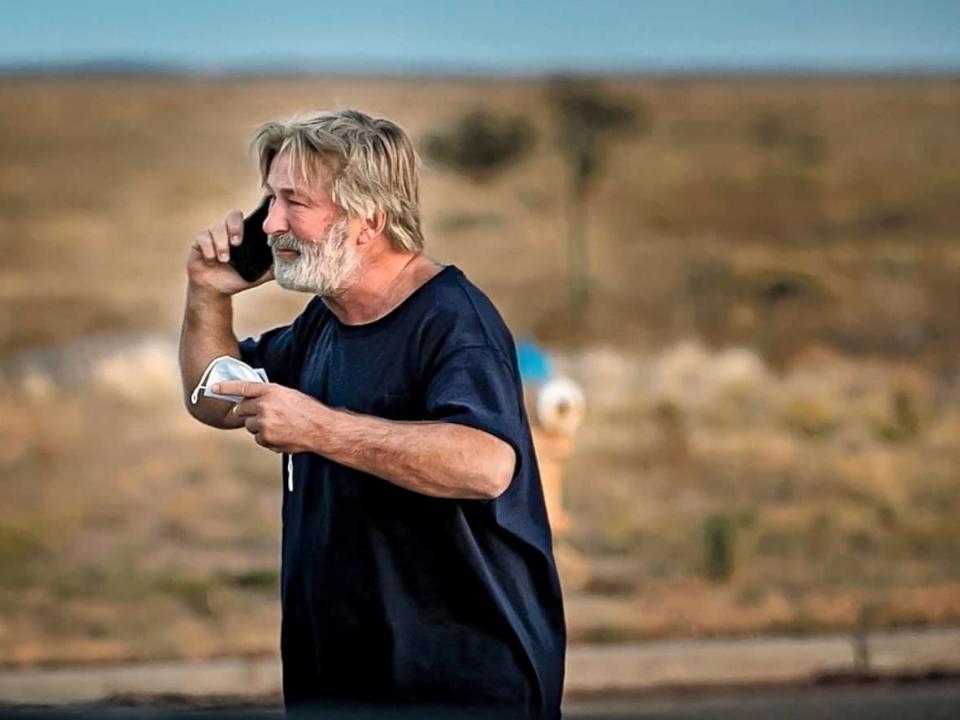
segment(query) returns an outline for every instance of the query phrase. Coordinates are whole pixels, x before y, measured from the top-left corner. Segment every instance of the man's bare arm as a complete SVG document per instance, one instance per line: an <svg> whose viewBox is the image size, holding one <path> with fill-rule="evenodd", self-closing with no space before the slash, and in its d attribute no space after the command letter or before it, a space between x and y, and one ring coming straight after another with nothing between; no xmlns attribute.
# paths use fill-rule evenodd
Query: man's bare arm
<svg viewBox="0 0 960 720"><path fill-rule="evenodd" d="M240 358L239 345L232 326L232 295L260 285L273 279L272 268L259 279L251 283L243 279L229 264L230 248L243 242L243 215L238 209L228 212L222 223L218 223L198 234L189 248L186 267L188 281L184 316L180 339L179 356L185 405L192 416L204 423L222 429L238 428L244 424L234 415L228 415L234 405L230 402L206 397L201 394L195 406L189 398L207 365L215 358L224 355Z"/></svg>
<svg viewBox="0 0 960 720"><path fill-rule="evenodd" d="M498 497L509 485L516 468L516 454L510 444L489 433L459 424L431 421L401 422L330 408L305 393L278 384L225 381L216 386L221 393L244 396L234 412L259 444L277 452L293 453L308 452L319 454L341 464L376 476L412 491L438 497L488 499Z"/></svg>
<svg viewBox="0 0 960 720"><path fill-rule="evenodd" d="M458 424L439 422L398 422L323 407L323 421L312 441L316 452L336 462L379 477L412 491L438 497L491 499L497 497L507 489L514 474L516 459L514 450L508 443L486 432Z"/></svg>
<svg viewBox="0 0 960 720"><path fill-rule="evenodd" d="M180 338L179 355L184 402L189 413L198 420L213 427L227 429L242 427L243 421L230 412L234 404L227 401L205 397L201 391L197 404L193 404L190 397L204 370L214 358L224 355L240 358L239 344L232 328L232 298L202 287L188 286L184 315Z"/></svg>

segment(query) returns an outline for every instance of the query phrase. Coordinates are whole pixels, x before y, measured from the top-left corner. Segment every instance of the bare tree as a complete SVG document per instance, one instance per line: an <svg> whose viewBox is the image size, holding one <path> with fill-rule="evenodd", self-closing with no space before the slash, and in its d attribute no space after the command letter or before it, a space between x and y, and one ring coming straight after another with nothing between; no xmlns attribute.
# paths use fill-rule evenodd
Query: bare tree
<svg viewBox="0 0 960 720"><path fill-rule="evenodd" d="M558 131L558 143L568 169L567 233L568 237L569 296L572 317L580 317L589 301L590 287L588 245L588 201L591 188L603 170L608 144L613 138L641 134L650 127L650 116L645 107L636 103L629 104L607 96L598 84L589 80L564 77L552 79L548 86L548 96L554 110Z"/></svg>

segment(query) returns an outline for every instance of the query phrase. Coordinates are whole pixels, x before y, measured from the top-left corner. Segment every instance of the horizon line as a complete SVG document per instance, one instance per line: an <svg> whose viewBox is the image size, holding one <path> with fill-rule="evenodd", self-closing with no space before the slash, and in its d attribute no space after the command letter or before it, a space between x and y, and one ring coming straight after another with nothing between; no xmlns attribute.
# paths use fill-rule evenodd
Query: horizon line
<svg viewBox="0 0 960 720"><path fill-rule="evenodd" d="M263 63L241 62L219 63L180 62L106 56L101 58L14 62L0 62L0 76L59 75L82 75L271 76L337 75L362 76L509 77L602 76L787 76L946 76L960 74L960 61L881 62L863 63L843 62L817 63L794 61L755 63L718 62L700 63L660 63L598 64L594 66L569 66L562 63L511 67L486 66L474 63L402 62L375 61L366 63L281 61Z"/></svg>

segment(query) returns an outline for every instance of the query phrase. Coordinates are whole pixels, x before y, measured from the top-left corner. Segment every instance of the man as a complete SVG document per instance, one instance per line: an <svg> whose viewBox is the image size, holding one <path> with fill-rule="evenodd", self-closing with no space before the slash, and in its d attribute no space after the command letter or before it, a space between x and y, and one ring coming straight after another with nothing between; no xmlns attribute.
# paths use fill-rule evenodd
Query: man
<svg viewBox="0 0 960 720"><path fill-rule="evenodd" d="M390 716L408 709L416 716L471 711L498 717L559 717L565 647L563 610L540 482L523 402L513 339L493 305L455 266L440 266L423 254L416 153L404 130L389 121L347 109L261 126L254 142L271 208L263 226L275 257L272 269L254 283L245 282L228 264L230 248L242 243L242 216L237 210L193 240L187 263L188 290L179 357L186 396L212 358L227 354L266 370L270 383L223 382L213 391L245 398L236 404L208 397L187 406L195 418L217 428L245 428L259 444L283 455L282 605L281 650L286 708L387 710ZM233 334L231 296L273 279L282 287L316 295L291 324L239 342Z"/></svg>

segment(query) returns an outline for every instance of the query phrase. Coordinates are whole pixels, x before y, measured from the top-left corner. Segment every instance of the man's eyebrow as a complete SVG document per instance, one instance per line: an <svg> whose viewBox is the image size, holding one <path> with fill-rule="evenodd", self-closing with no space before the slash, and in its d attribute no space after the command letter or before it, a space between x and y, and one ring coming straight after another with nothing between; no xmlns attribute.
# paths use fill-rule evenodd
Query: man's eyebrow
<svg viewBox="0 0 960 720"><path fill-rule="evenodd" d="M276 189L271 186L269 182L264 181L263 186L272 193L279 193L302 194L297 188L293 187L281 187Z"/></svg>

